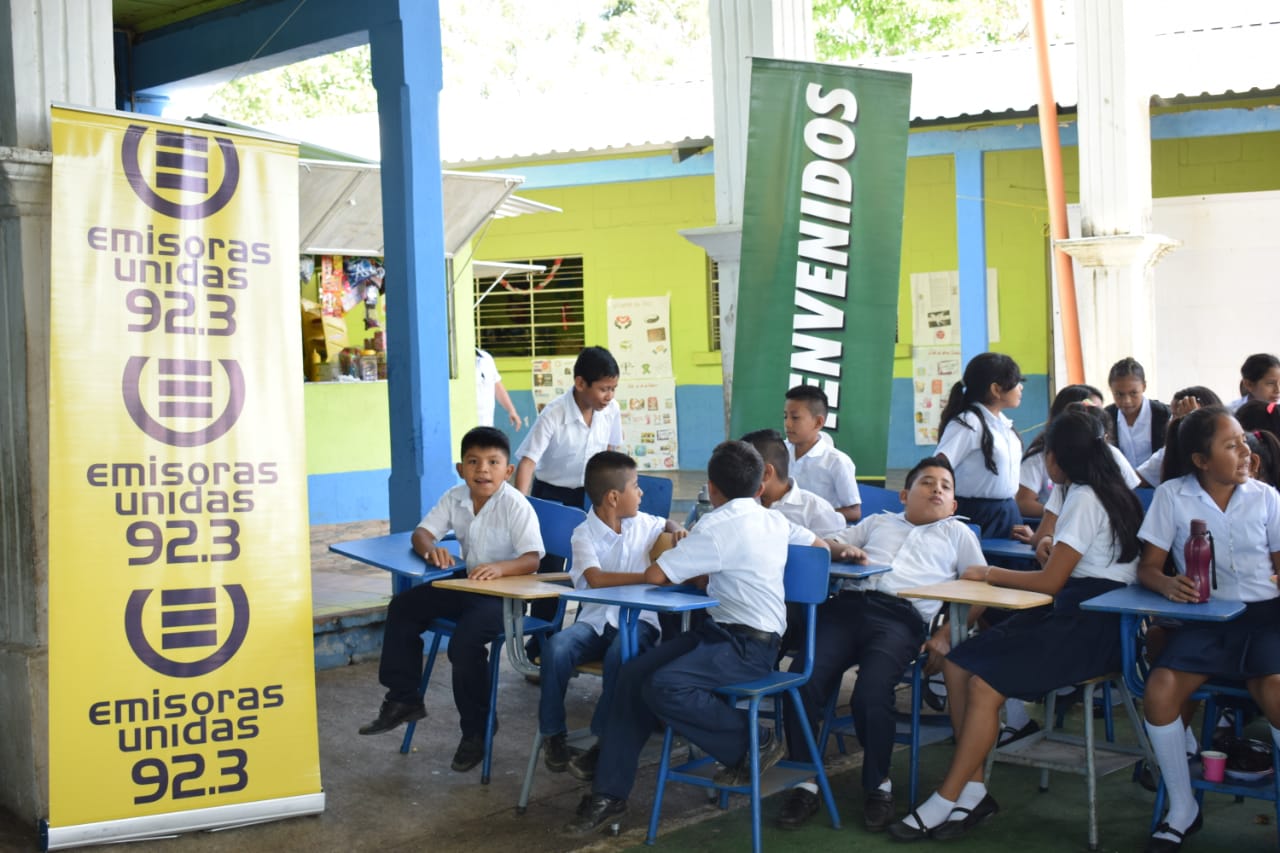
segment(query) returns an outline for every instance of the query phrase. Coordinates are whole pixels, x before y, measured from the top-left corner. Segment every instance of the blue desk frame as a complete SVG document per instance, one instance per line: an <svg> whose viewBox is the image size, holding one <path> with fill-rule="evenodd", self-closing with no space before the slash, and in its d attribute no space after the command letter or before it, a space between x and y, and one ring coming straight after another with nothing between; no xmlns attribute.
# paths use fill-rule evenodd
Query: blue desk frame
<svg viewBox="0 0 1280 853"><path fill-rule="evenodd" d="M622 586L566 590L560 594L563 600L619 606L620 610L619 617L619 634L621 639L622 661L626 661L638 653L637 630L641 611L648 610L661 613L683 613L719 606L719 601L689 586L659 586L648 583Z"/></svg>

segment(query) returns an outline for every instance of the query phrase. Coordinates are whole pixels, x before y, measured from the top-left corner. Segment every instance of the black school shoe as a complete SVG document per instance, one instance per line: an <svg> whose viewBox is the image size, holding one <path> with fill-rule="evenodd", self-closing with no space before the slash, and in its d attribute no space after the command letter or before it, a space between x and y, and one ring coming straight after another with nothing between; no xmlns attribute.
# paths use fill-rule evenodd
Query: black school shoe
<svg viewBox="0 0 1280 853"><path fill-rule="evenodd" d="M568 768L569 773L578 780L589 782L593 781L600 754L600 746L598 742L584 752L578 754L569 761Z"/></svg>
<svg viewBox="0 0 1280 853"><path fill-rule="evenodd" d="M471 736L463 736L454 754L451 765L451 769L457 772L469 771L482 762L484 758L484 747L485 739L483 734Z"/></svg>
<svg viewBox="0 0 1280 853"><path fill-rule="evenodd" d="M877 788L867 793L864 802L864 827L871 832L881 832L886 830L889 825L893 823L895 815L895 805L892 793L881 790Z"/></svg>
<svg viewBox="0 0 1280 853"><path fill-rule="evenodd" d="M1170 827L1167 822L1161 822L1157 827L1153 835L1163 833L1177 836L1177 840L1149 837L1143 853L1177 853L1186 837L1200 830L1203 824L1203 817L1202 810L1198 810L1195 819L1187 829L1181 832Z"/></svg>
<svg viewBox="0 0 1280 853"><path fill-rule="evenodd" d="M984 822L999 811L999 805L988 792L979 803L972 809L968 809L958 806L954 808L946 821L933 829L931 837L936 840L947 840L959 837L968 831Z"/></svg>
<svg viewBox="0 0 1280 853"><path fill-rule="evenodd" d="M758 769L761 776L769 769L776 765L786 754L786 746L782 739L771 730L767 734L767 738L760 743L758 756ZM751 785L751 764L749 755L745 755L738 764L718 771L713 778L714 783L720 786L737 787Z"/></svg>
<svg viewBox="0 0 1280 853"><path fill-rule="evenodd" d="M543 748L544 752L544 763L547 769L557 773L564 772L569 766L570 758L566 733L560 733L544 738Z"/></svg>
<svg viewBox="0 0 1280 853"><path fill-rule="evenodd" d="M812 817L817 814L820 809L820 800L818 794L801 787L794 787L789 791L776 820L776 824L780 829L791 830L799 829Z"/></svg>
<svg viewBox="0 0 1280 853"><path fill-rule="evenodd" d="M581 800L574 819L564 826L564 832L575 835L582 835L592 832L607 823L613 817L624 814L627 809L627 801L618 799L602 794L585 794Z"/></svg>
<svg viewBox="0 0 1280 853"><path fill-rule="evenodd" d="M377 718L358 729L360 735L371 735L393 730L403 723L420 720L428 716L423 702L415 704L387 700L382 703Z"/></svg>

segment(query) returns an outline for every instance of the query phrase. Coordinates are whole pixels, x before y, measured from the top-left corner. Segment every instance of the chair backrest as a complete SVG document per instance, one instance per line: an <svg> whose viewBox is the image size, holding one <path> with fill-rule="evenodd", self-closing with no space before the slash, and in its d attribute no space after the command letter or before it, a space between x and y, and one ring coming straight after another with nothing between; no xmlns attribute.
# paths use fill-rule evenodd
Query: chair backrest
<svg viewBox="0 0 1280 853"><path fill-rule="evenodd" d="M673 499L673 482L669 479L664 477L640 474L638 478L639 485L643 492L640 507L640 511L665 519L669 518Z"/></svg>
<svg viewBox="0 0 1280 853"><path fill-rule="evenodd" d="M973 533L980 541L982 538L982 533L981 528L978 524L967 522L966 525Z"/></svg>
<svg viewBox="0 0 1280 853"><path fill-rule="evenodd" d="M787 602L802 604L818 604L826 600L829 594L830 552L825 548L814 546L789 545L784 575L785 598Z"/></svg>
<svg viewBox="0 0 1280 853"><path fill-rule="evenodd" d="M1148 511L1152 502L1154 495L1154 488L1146 487L1134 488L1134 491L1138 498L1144 512Z"/></svg>
<svg viewBox="0 0 1280 853"><path fill-rule="evenodd" d="M544 547L548 555L563 558L566 562L566 571L572 555L571 541L573 530L586 519L586 515L583 510L551 501L530 497L528 501L532 506L537 516Z"/></svg>
<svg viewBox="0 0 1280 853"><path fill-rule="evenodd" d="M885 511L892 512L901 512L904 508L897 491L875 486L860 485L859 490L861 501L861 517L864 519L871 515Z"/></svg>

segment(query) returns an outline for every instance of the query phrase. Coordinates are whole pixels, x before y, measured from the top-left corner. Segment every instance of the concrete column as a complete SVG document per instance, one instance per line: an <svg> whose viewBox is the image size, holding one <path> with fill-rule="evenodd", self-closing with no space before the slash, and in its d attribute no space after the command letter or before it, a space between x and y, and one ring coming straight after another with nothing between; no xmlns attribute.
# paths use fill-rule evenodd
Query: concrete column
<svg viewBox="0 0 1280 853"><path fill-rule="evenodd" d="M447 310L441 164L439 149L438 104L443 79L438 4L435 0L379 0L371 14L370 38L373 80L377 93L381 140L381 170L385 255L389 284L387 289L388 377L391 438L390 521L392 531L411 530L440 495L455 482L450 434Z"/></svg>
<svg viewBox="0 0 1280 853"><path fill-rule="evenodd" d="M731 403L743 202L750 95L750 70L752 56L813 61L812 0L711 0L710 6L715 124L714 166L717 225L710 228L681 230L681 235L703 248L718 265L722 367L726 430Z"/></svg>
<svg viewBox="0 0 1280 853"><path fill-rule="evenodd" d="M1154 304L1151 266L1178 242L1151 232L1150 87L1145 71L1150 67L1150 0L1077 0L1078 100L1081 236L1057 244L1081 265L1075 282L1081 322L1084 369L1087 381L1105 388L1108 369L1118 359L1131 355L1145 366L1148 383L1156 383Z"/></svg>
<svg viewBox="0 0 1280 853"><path fill-rule="evenodd" d="M51 170L49 102L59 101L107 109L113 107L113 85L110 0L0 0L0 71L0 382L6 390L4 406L0 406L0 728L5 742L0 751L0 804L32 824L47 814L48 542L48 432L49 286Z"/></svg>

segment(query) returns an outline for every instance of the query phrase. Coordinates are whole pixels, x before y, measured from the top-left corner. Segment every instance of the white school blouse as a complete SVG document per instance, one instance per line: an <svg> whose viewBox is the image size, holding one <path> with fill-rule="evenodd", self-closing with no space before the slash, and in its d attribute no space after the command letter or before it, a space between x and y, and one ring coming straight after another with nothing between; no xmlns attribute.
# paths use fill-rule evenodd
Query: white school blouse
<svg viewBox="0 0 1280 853"><path fill-rule="evenodd" d="M707 594L721 603L707 610L720 624L739 624L781 635L786 627L785 591L783 581L788 545L813 545L814 537L810 531L796 526L780 514L764 508L753 498L737 498L726 503L700 518L696 528L674 548L660 555L657 562L668 579L675 583L681 583L703 574L709 575Z"/></svg>
<svg viewBox="0 0 1280 853"><path fill-rule="evenodd" d="M1108 444L1108 448L1120 471L1125 485L1131 489L1137 488L1141 481L1133 468L1115 446ZM1045 512L1057 515L1061 513L1063 505L1063 495L1061 489L1055 488L1050 494L1049 498L1045 505Z"/></svg>
<svg viewBox="0 0 1280 853"><path fill-rule="evenodd" d="M642 575L650 563L649 554L665 526L665 520L643 512L620 521L621 532L615 532L591 510L584 522L576 527L572 535L572 561L570 569L575 589L588 589L590 585L584 576L588 568L595 567L605 572L634 573ZM619 608L615 605L583 603L579 609L578 622L591 626L597 635L602 634L606 626L619 627ZM657 612L643 609L639 619L660 629ZM644 582L642 577L637 577L636 583Z"/></svg>
<svg viewBox="0 0 1280 853"><path fill-rule="evenodd" d="M769 509L779 512L796 525L808 529L821 538L825 538L845 529L847 522L845 518L835 510L830 502L822 497L799 486L794 478L790 478L788 491L781 498L770 505Z"/></svg>
<svg viewBox="0 0 1280 853"><path fill-rule="evenodd" d="M955 579L968 566L987 564L978 540L967 524L953 516L929 524L917 525L906 520L905 513L877 513L831 538L835 541L855 546L863 550L872 564L892 565L892 571L859 581L847 580L841 582L842 588L873 590L895 595L901 590ZM940 601L909 600L927 625L942 606Z"/></svg>
<svg viewBox="0 0 1280 853"><path fill-rule="evenodd" d="M594 412L589 427L575 400L572 389L545 406L516 452L516 458L530 458L536 463L535 476L541 481L564 488L583 487L585 467L588 460L598 452L622 445L619 406L612 400L605 409Z"/></svg>
<svg viewBox="0 0 1280 853"><path fill-rule="evenodd" d="M540 559L545 553L536 514L525 496L508 483L503 483L501 487L484 505L478 514L473 512L473 503L468 486L464 483L448 490L418 525L438 540L452 528L460 544L463 561L469 566L477 566L518 557L535 551Z"/></svg>
<svg viewBox="0 0 1280 853"><path fill-rule="evenodd" d="M1132 426L1128 424L1124 414L1117 409L1116 426L1116 437L1119 448L1131 465L1136 468L1148 459L1152 455L1151 426L1151 406L1150 399L1144 396L1143 403L1137 418Z"/></svg>
<svg viewBox="0 0 1280 853"><path fill-rule="evenodd" d="M814 446L802 456L796 457L794 444L786 442L790 458L789 472L793 480L809 491L826 499L834 507L846 507L859 505L861 500L856 479L856 466L847 454L835 447L829 434L822 432Z"/></svg>
<svg viewBox="0 0 1280 853"><path fill-rule="evenodd" d="M985 405L977 405L980 416L987 424L993 439L993 458L997 472L994 476L987 468L981 446L983 433L979 417L967 409L948 423L935 450L935 454L945 455L951 464L955 475L955 494L959 497L1003 500L1015 497L1018 488L1022 453L1022 445L1011 420L1004 415L992 413Z"/></svg>
<svg viewBox="0 0 1280 853"><path fill-rule="evenodd" d="M1108 579L1130 584L1136 582L1138 557L1126 562L1118 562L1120 550L1114 540L1110 521L1105 509L1090 486L1069 484L1054 491L1066 494L1054 531L1054 544L1065 544L1082 555L1071 573L1071 577Z"/></svg>
<svg viewBox="0 0 1280 853"><path fill-rule="evenodd" d="M1218 583L1210 595L1229 600L1256 602L1276 598L1280 593L1271 578L1273 573L1271 553L1280 550L1280 495L1273 487L1253 479L1236 486L1223 513L1192 474L1170 480L1157 487L1139 534L1141 539L1171 553L1179 572L1186 573L1184 546L1190 535L1189 524L1192 519L1204 519L1213 537Z"/></svg>

